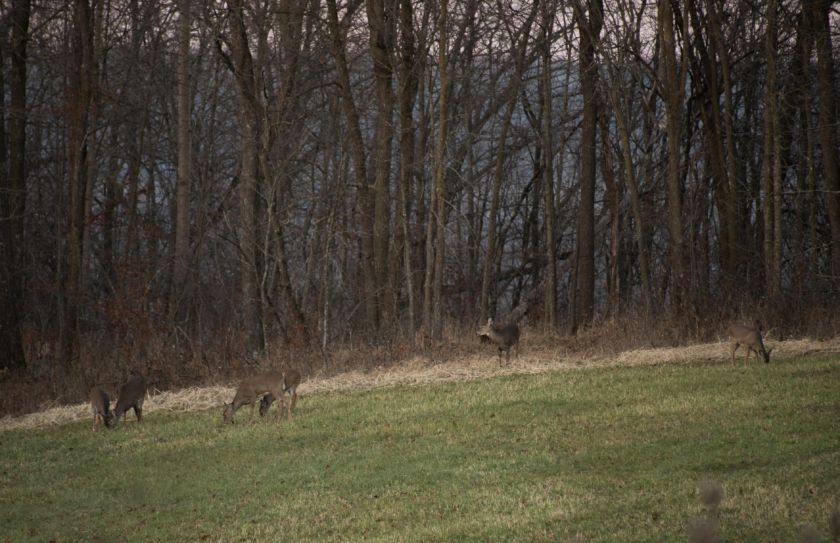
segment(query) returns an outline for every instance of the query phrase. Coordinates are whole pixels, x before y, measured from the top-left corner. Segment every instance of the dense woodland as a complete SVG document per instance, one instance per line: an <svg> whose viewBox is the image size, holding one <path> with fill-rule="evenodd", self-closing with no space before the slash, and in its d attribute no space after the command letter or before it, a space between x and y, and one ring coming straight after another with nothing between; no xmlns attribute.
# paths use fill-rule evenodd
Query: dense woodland
<svg viewBox="0 0 840 543"><path fill-rule="evenodd" d="M437 341L455 326L464 331L487 319L527 318L534 328L573 334L608 318L715 324L729 318L755 318L798 324L828 313L836 301L840 266L840 191L834 35L839 18L831 1L639 0L420 1L416 0L3 0L0 24L0 162L0 365L7 370L62 383L82 365L89 374L126 363L126 353L176 366L215 356L222 362L294 347L323 353L342 343Z"/></svg>

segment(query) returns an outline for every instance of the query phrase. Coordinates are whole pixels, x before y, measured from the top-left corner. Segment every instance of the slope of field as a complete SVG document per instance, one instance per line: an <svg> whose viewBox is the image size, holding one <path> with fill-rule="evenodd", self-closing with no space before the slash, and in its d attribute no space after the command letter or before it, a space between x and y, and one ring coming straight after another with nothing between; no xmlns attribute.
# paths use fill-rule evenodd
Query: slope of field
<svg viewBox="0 0 840 543"><path fill-rule="evenodd" d="M0 541L281 541L642 541L687 540L689 529L716 530L728 541L794 541L806 528L827 540L830 514L840 503L840 358L833 354L780 357L770 364L723 363L717 349L714 360L696 352L693 362L671 352L658 362L648 358L594 362L583 371L550 371L513 365L508 374L480 380L468 368L417 367L412 377L367 379L361 389L351 376L338 383L310 383L293 422L259 418L244 408L233 426L222 426L220 408L181 413L162 406L141 424L126 422L116 431L91 432L87 420L49 427L7 430L0 435ZM698 485L720 490L707 507L698 498Z"/></svg>
<svg viewBox="0 0 840 543"><path fill-rule="evenodd" d="M495 356L495 349L488 346L481 355L473 355L438 362L429 356L416 356L394 366L364 371L353 371L326 378L312 377L304 380L299 390L302 395L323 392L367 389L396 385L418 385L453 381L482 379L505 375L536 374L544 372L605 367L680 364L696 361L711 361L724 362L728 360L728 345L724 342L718 342L688 346L631 350L618 353L592 351L577 352L540 344L532 349L525 338L523 342L525 350L520 356L511 359L510 364L500 367ZM144 405L144 413L149 414L161 411L177 412L206 409L231 401L235 391L234 386L218 385L163 392L151 391ZM34 413L16 417L8 416L0 419L0 431L18 428L32 428L66 423L91 417L88 403L67 406L51 406ZM768 348L773 348L773 357L786 358L818 353L840 353L840 336L826 341L803 339L768 342ZM737 364L742 364L743 348L738 353Z"/></svg>

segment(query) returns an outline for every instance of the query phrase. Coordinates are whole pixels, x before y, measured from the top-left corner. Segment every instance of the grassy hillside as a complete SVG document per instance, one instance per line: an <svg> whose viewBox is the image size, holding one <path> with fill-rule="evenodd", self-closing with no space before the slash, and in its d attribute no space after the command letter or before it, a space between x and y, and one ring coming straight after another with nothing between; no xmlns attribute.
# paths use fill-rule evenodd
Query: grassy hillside
<svg viewBox="0 0 840 543"><path fill-rule="evenodd" d="M840 504L840 359L826 355L748 366L713 363L567 371L465 382L302 396L294 422L254 419L246 407L238 413L235 426L221 425L221 408L189 414L150 414L141 426L129 421L114 432L90 432L90 421L45 429L0 432L0 541L249 541L260 540L489 541L686 541L692 519L708 516L697 497L699 482L712 479L722 485L724 497L715 517L727 541L794 541L806 524L827 538L829 513Z"/></svg>

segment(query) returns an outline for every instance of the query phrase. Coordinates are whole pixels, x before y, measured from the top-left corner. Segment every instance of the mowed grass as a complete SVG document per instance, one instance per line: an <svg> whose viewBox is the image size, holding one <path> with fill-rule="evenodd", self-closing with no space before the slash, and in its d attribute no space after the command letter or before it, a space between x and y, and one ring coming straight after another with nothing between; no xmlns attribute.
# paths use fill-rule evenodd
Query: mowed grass
<svg viewBox="0 0 840 543"><path fill-rule="evenodd" d="M811 525L827 540L829 515L840 503L840 357L824 355L756 364L705 363L567 371L428 386L400 387L301 397L294 422L261 419L244 407L233 426L222 426L220 409L187 414L152 414L140 425L129 421L113 432L90 432L90 421L49 429L0 432L0 541L503 541L686 541L691 520L707 514L697 497L698 482L710 479L720 483L725 495L715 518L728 541L796 541L804 525Z"/></svg>

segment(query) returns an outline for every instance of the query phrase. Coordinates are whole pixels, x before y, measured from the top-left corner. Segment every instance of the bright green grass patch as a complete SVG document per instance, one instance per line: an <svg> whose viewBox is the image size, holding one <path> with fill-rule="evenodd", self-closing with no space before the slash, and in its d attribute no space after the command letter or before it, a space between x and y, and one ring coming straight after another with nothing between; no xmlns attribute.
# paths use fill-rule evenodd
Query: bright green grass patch
<svg viewBox="0 0 840 543"><path fill-rule="evenodd" d="M90 421L50 429L0 432L0 541L296 541L313 540L436 541L686 541L689 520L706 514L697 497L697 482L710 478L720 483L726 495L716 515L722 534L730 541L794 541L805 523L827 536L827 517L840 503L840 359L824 356L744 366L718 363L570 371L478 381L302 397L293 423L252 417L247 407L238 413L235 426L222 426L221 408L193 414L149 415L141 426L128 421L115 432L90 432Z"/></svg>

